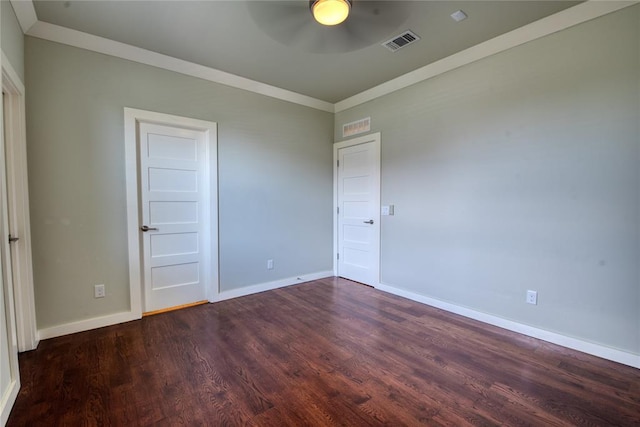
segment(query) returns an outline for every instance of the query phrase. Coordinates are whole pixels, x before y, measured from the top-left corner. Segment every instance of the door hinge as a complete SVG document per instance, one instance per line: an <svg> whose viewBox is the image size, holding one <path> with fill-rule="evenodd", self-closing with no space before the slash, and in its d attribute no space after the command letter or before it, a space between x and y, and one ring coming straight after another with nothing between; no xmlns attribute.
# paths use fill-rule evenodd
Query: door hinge
<svg viewBox="0 0 640 427"><path fill-rule="evenodd" d="M339 261L339 253L337 253L337 258Z"/></svg>
<svg viewBox="0 0 640 427"><path fill-rule="evenodd" d="M337 214L339 214L339 207L337 207Z"/></svg>
<svg viewBox="0 0 640 427"><path fill-rule="evenodd" d="M339 160L337 160L337 167L339 167Z"/></svg>

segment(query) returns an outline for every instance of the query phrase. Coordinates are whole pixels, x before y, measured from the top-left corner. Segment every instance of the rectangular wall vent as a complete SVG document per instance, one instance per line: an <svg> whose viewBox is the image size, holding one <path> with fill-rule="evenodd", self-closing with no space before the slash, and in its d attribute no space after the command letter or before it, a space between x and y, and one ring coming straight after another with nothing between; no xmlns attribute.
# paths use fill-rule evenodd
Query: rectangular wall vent
<svg viewBox="0 0 640 427"><path fill-rule="evenodd" d="M420 37L411 31L407 30L401 34L381 44L385 47L394 52L416 41L420 40Z"/></svg>
<svg viewBox="0 0 640 427"><path fill-rule="evenodd" d="M369 117L352 122L343 125L343 137L351 136L365 132L370 131L370 117Z"/></svg>

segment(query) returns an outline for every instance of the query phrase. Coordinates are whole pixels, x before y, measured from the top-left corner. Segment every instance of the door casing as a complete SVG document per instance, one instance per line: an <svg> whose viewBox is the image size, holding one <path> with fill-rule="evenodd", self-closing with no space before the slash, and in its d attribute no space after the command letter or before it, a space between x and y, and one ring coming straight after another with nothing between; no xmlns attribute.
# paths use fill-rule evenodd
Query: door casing
<svg viewBox="0 0 640 427"><path fill-rule="evenodd" d="M11 249L13 278L13 292L15 301L16 325L18 348L20 352L28 351L37 348L40 338L37 328L33 276L28 184L27 167L26 132L25 109L25 88L21 80L2 52L2 91L6 96L6 101L3 113L5 127L5 151L7 196L9 215L9 227L8 232L20 239Z"/></svg>
<svg viewBox="0 0 640 427"><path fill-rule="evenodd" d="M207 132L209 143L209 172L210 180L208 184L209 199L211 204L210 215L210 261L208 269L210 276L209 285L206 291L208 300L214 302L219 293L218 221L217 168L217 123L131 108L124 108L125 134L125 147L127 206L128 248L131 314L138 318L142 316L143 308L143 273L142 269L140 235L139 192L138 149L138 124L142 122L179 127Z"/></svg>
<svg viewBox="0 0 640 427"><path fill-rule="evenodd" d="M20 387L20 375L18 363L18 348L16 328L16 311L13 285L11 281L11 258L8 238L9 232L6 174L5 169L6 164L4 143L5 139L4 125L5 121L4 100L0 105L0 140L2 144L0 152L0 240L0 297L0 335L5 342L0 347L0 359L3 363L2 372L3 381L0 385L0 425L5 425L18 394ZM0 62L0 67L5 74L1 63L5 61L4 53ZM6 368L9 372L7 376Z"/></svg>

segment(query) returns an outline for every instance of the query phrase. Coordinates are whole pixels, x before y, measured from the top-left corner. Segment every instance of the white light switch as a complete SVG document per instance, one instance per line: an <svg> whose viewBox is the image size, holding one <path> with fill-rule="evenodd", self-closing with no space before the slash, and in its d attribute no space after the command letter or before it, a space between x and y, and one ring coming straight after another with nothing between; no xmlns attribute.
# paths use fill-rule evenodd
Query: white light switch
<svg viewBox="0 0 640 427"><path fill-rule="evenodd" d="M394 215L394 205L386 205L381 207L381 215L385 216Z"/></svg>

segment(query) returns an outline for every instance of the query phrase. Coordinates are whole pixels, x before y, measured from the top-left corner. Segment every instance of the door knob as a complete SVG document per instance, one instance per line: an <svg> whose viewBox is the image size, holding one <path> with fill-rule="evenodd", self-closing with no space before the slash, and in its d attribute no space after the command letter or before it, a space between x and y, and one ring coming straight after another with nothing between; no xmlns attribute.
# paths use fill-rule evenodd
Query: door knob
<svg viewBox="0 0 640 427"><path fill-rule="evenodd" d="M364 221L363 221L364 223L369 224L374 224L374 220L370 219L372 220Z"/></svg>
<svg viewBox="0 0 640 427"><path fill-rule="evenodd" d="M155 227L150 227L146 225L144 225L140 227L140 230L144 232L151 231L156 231L159 229Z"/></svg>

